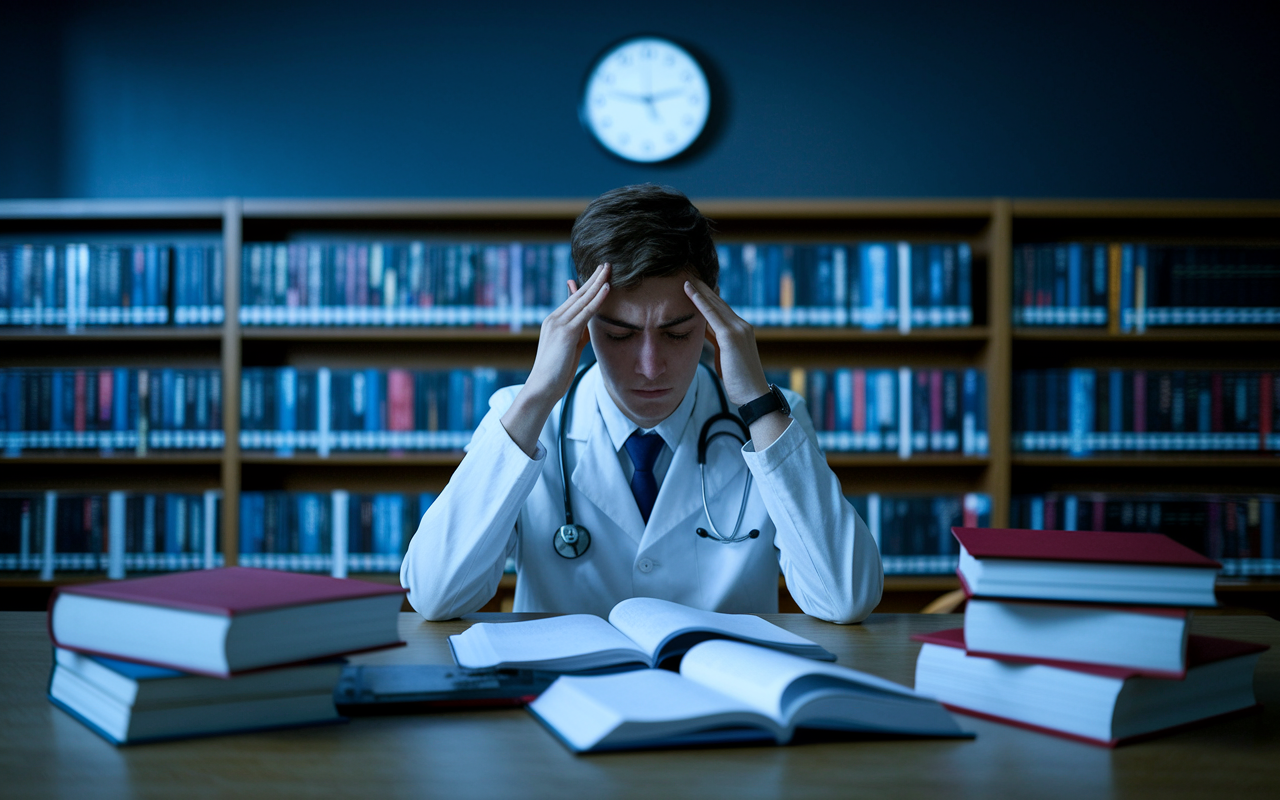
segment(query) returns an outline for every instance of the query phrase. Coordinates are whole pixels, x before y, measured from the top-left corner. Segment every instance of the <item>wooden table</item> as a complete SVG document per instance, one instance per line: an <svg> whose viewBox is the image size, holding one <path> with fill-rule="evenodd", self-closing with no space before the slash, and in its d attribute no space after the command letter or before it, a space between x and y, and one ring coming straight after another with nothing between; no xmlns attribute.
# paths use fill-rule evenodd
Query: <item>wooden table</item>
<svg viewBox="0 0 1280 800"><path fill-rule="evenodd" d="M976 740L826 742L790 747L746 747L573 756L522 709L354 719L350 724L115 748L48 703L44 694L52 657L42 612L0 612L0 797L410 797L573 798L638 797L966 797L983 798L1060 797L1080 800L1105 797L1212 798L1280 797L1280 623L1264 617L1208 617L1195 620L1195 631L1272 644L1256 671L1256 689L1265 711L1112 751L961 716L961 724L979 735ZM911 686L918 646L908 635L961 624L959 615L874 615L861 626L836 626L788 613L767 618L828 648L843 663ZM360 657L364 663L450 663L445 637L475 622L516 619L526 615L482 614L447 623L429 623L401 613L400 630L409 647Z"/></svg>

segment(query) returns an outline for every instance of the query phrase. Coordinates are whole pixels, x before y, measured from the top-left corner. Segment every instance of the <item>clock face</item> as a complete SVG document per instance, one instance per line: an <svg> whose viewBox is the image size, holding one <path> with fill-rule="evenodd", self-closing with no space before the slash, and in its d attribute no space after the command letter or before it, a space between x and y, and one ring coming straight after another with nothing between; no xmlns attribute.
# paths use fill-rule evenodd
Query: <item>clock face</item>
<svg viewBox="0 0 1280 800"><path fill-rule="evenodd" d="M676 156L693 144L707 125L710 106L709 86L703 69L687 51L666 39L646 36L626 40L607 51L593 66L586 83L582 100L581 115L584 125L607 150L627 160L646 163L659 162Z"/></svg>

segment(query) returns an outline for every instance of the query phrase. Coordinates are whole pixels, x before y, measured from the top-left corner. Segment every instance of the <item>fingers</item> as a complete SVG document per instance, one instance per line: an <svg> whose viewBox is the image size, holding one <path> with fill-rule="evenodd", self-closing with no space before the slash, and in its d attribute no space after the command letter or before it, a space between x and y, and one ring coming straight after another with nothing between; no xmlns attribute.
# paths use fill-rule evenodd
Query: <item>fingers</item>
<svg viewBox="0 0 1280 800"><path fill-rule="evenodd" d="M727 315L733 314L732 310L717 296L710 289L705 283L695 277L691 277L685 284L685 290L687 294L707 320L709 326L717 331L724 330L729 324L729 319Z"/></svg>
<svg viewBox="0 0 1280 800"><path fill-rule="evenodd" d="M604 282L599 286L591 300L573 316L570 323L575 326L581 325L585 328L586 323L595 316L609 295L610 283Z"/></svg>
<svg viewBox="0 0 1280 800"><path fill-rule="evenodd" d="M554 312L552 316L568 318L576 317L583 307L592 301L603 286L607 286L607 281L611 270L609 264L601 264L587 281L579 287L574 280L569 280L568 284L572 291L570 297Z"/></svg>

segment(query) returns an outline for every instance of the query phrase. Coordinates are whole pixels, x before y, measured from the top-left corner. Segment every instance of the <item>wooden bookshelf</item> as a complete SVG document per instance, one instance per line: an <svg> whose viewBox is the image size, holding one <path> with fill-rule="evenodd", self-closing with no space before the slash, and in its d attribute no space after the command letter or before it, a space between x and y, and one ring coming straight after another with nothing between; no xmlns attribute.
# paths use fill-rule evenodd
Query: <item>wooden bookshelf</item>
<svg viewBox="0 0 1280 800"><path fill-rule="evenodd" d="M1012 247L1019 241L1113 240L1280 244L1280 201L1062 200L978 198L950 200L704 200L697 205L715 221L720 241L850 242L855 241L968 242L973 252L974 326L915 329L904 335L892 330L757 327L757 336L766 368L839 365L977 367L987 372L990 455L982 458L924 454L903 460L891 454L831 453L828 460L850 493L870 487L898 491L980 491L992 495L994 525L1006 525L1012 491L1088 485L1096 477L1147 476L1137 484L1188 487L1220 486L1225 479L1274 487L1280 459L1250 454L1142 454L1074 459L1061 456L1012 454L1011 444L1012 372L1023 366L1095 366L1182 362L1280 366L1280 330L1272 328L1177 328L1118 335L1098 329L1012 327ZM528 367L535 353L538 329L377 326L333 327L242 326L239 322L241 246L308 233L327 237L416 236L484 241L564 241L587 199L439 200L230 199L0 201L0 236L131 235L140 239L182 233L219 235L223 243L225 323L215 326L146 328L0 329L0 366L194 364L222 368L225 447L216 454L29 455L0 461L0 488L28 487L43 479L69 488L72 481L115 482L115 488L142 489L168 481L223 490L222 550L227 564L236 563L240 491L257 489L362 485L438 489L461 459L458 452L299 455L289 458L239 450L240 379L244 367L361 364L428 368L473 363ZM889 576L886 593L938 594L956 588L948 576ZM7 577L0 587L41 585L33 578Z"/></svg>

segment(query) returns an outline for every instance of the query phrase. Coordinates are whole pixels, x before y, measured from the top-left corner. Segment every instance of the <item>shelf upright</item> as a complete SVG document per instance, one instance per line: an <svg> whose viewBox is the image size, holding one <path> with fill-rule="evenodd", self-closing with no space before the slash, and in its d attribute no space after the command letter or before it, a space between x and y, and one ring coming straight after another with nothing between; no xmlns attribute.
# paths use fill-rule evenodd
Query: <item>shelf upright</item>
<svg viewBox="0 0 1280 800"><path fill-rule="evenodd" d="M996 199L993 204L991 225L988 232L989 261L988 266L988 338L984 364L987 376L988 423L990 462L986 477L986 490L992 499L992 526L1007 527L1009 516L1012 474L1011 455L1011 372L1012 356L1011 305L1012 285L1011 278L1012 230L1011 203L1006 199Z"/></svg>
<svg viewBox="0 0 1280 800"><path fill-rule="evenodd" d="M221 465L222 499L222 546L225 565L232 566L238 564L239 542L241 467L240 438L241 340L239 315L242 244L242 201L238 198L228 198L223 203L224 295L225 303L222 348L224 446Z"/></svg>

